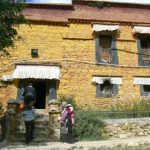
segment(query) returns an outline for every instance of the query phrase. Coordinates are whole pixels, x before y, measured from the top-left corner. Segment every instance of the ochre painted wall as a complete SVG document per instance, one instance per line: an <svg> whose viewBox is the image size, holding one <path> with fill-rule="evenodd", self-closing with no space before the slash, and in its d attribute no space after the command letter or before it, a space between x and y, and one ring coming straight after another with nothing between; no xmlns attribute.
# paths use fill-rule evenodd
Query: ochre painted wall
<svg viewBox="0 0 150 150"><path fill-rule="evenodd" d="M22 38L18 41L15 42L14 48L9 48L10 57L8 58L1 56L1 62L0 66L1 70L0 75L7 74L12 74L12 72L15 67L14 62L24 60L28 61L43 62L47 60L61 63L61 76L58 91L57 90L58 98L61 96L66 96L70 95L74 97L78 105L83 106L97 106L101 108L107 108L112 101L112 99L120 102L118 103L128 101L130 104L132 100L139 100L140 96L140 90L139 86L133 84L133 76L146 76L150 74L150 69L147 67L138 67L138 55L129 53L121 51L121 49L136 53L138 51L137 48L136 39L133 34L131 26L127 25L120 25L120 29L117 35L117 48L120 49L118 52L119 66L95 65L95 41L93 33L91 24L84 24L72 23L68 26L44 25L39 25L31 24L31 28L27 25L23 25L19 27L19 34ZM122 76L123 84L119 86L118 94L114 98L110 98L96 97L96 86L92 82L92 75L101 75ZM1 87L0 97L2 101L6 101L10 98L16 98L17 88L17 81L14 82L5 84L3 84L7 87ZM31 48L38 48L39 52L39 58L31 58Z"/></svg>

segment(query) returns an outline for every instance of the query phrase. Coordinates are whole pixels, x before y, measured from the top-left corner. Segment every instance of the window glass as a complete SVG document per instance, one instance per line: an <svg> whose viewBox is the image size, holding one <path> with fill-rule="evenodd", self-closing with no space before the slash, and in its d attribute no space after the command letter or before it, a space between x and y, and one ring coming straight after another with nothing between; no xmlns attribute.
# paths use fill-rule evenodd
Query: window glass
<svg viewBox="0 0 150 150"><path fill-rule="evenodd" d="M100 52L101 56L100 54L100 60L104 62L107 61L111 62L109 61L111 61L111 56L110 52L111 46L111 37L109 36L101 36L99 41L100 43Z"/></svg>
<svg viewBox="0 0 150 150"><path fill-rule="evenodd" d="M145 37L141 37L140 42L142 50L142 55L143 53L142 57L144 61L150 61L150 36L143 36Z"/></svg>
<svg viewBox="0 0 150 150"><path fill-rule="evenodd" d="M112 93L112 85L109 80L105 80L103 84L102 84L100 88L102 89L99 89L103 92L102 93L107 95L108 96L109 94L109 97Z"/></svg>
<svg viewBox="0 0 150 150"><path fill-rule="evenodd" d="M143 85L143 89L146 96L150 96L150 85Z"/></svg>

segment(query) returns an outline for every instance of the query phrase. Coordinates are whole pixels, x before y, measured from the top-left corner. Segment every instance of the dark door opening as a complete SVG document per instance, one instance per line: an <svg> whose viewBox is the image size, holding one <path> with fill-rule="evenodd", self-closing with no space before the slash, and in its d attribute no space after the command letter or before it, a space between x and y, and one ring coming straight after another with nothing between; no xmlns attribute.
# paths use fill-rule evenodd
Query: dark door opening
<svg viewBox="0 0 150 150"><path fill-rule="evenodd" d="M37 95L36 99L36 103L34 105L36 109L45 109L46 101L46 81L42 81L41 79L41 81L37 80L38 81L31 81L33 84L33 86L36 90L36 97Z"/></svg>

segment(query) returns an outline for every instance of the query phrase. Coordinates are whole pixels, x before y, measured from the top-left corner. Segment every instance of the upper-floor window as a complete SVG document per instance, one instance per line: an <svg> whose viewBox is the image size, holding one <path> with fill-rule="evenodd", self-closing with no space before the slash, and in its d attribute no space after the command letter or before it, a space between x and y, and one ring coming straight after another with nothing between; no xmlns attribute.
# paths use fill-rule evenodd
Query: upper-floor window
<svg viewBox="0 0 150 150"><path fill-rule="evenodd" d="M146 26L134 26L133 31L136 35L137 33L137 39L138 55L138 62L140 66L150 66L150 27Z"/></svg>
<svg viewBox="0 0 150 150"><path fill-rule="evenodd" d="M103 36L100 36L99 39L99 46L100 54L102 55L98 55L101 57L99 59L103 62L111 62L112 61L111 54L111 36L105 36L107 35Z"/></svg>
<svg viewBox="0 0 150 150"><path fill-rule="evenodd" d="M142 57L143 61L150 61L150 36L141 36L140 39L140 43L142 51L142 55L143 53Z"/></svg>
<svg viewBox="0 0 150 150"><path fill-rule="evenodd" d="M99 63L101 62L102 63L117 64L118 63L118 59L116 45L116 31L118 30L119 26L117 25L102 25L96 24L94 25L93 26L93 30L95 35L95 39L96 43L95 42L96 48L96 62Z"/></svg>
<svg viewBox="0 0 150 150"><path fill-rule="evenodd" d="M137 42L138 46L138 59L139 65L144 66L149 66L150 64L150 35L139 35L138 38Z"/></svg>

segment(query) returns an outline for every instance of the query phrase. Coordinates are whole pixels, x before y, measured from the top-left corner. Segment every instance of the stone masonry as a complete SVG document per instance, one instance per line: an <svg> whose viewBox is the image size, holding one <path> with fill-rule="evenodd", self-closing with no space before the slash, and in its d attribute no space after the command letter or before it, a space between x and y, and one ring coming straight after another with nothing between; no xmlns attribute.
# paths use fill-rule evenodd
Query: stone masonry
<svg viewBox="0 0 150 150"><path fill-rule="evenodd" d="M16 41L14 48L9 49L10 54L10 58L8 58L1 56L1 62L0 67L4 69L0 73L0 75L7 74L11 74L15 67L14 63L15 61L20 62L18 61L44 62L48 61L57 62L61 62L61 75L58 92L57 90L58 98L61 96L65 96L72 95L79 106L97 106L105 109L112 102L112 98L96 97L96 86L92 82L92 75L103 75L122 76L123 84L119 86L119 91L116 98L116 102L120 98L124 98L121 100L131 103L131 100L139 101L140 97L140 89L138 85L133 85L133 77L138 75L145 76L149 73L149 68L137 67L138 65L137 55L134 55L129 53L118 51L119 66L99 65L95 65L95 41L92 33L92 29L91 24L84 24L72 23L68 26L41 25L31 24L31 27L27 25L21 25L19 29L19 34L22 38L20 41ZM137 47L136 40L132 32L132 28L130 25L120 24L120 32L117 36L117 49L125 49L137 53ZM5 83L0 87L2 92L0 94L2 100L6 105L6 101L10 98L16 98L18 81L16 80L9 83ZM31 58L31 48L38 48L39 52L39 58ZM1 67L6 66L8 67Z"/></svg>
<svg viewBox="0 0 150 150"><path fill-rule="evenodd" d="M149 136L150 134L150 118L135 118L133 119L114 119L104 120L104 121L106 125L104 129L104 135L106 135L112 138L118 138L122 139L127 138L131 138L145 136Z"/></svg>

